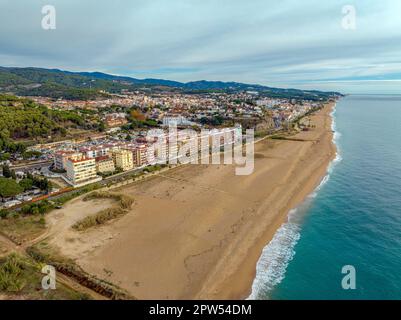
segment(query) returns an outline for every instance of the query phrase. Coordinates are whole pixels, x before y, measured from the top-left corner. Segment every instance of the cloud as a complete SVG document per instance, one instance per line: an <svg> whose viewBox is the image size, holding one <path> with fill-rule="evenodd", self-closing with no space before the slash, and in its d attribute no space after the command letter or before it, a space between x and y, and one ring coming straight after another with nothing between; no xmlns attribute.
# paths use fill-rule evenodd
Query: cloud
<svg viewBox="0 0 401 320"><path fill-rule="evenodd" d="M293 0L282 1L264 0L243 1L237 0L127 0L103 1L53 0L57 15L57 30L45 30L41 28L41 9L48 1L20 1L0 0L1 50L0 57L2 65L17 66L34 66L92 71L100 71L137 77L159 77L182 81L187 81L204 79L249 82L286 87L309 87L361 91L369 91L376 83L366 83L359 80L379 80L394 79L394 74L401 74L401 23L399 17L401 3L397 0L353 0L356 10L356 31L344 30L341 25L343 16L341 8L350 1L334 0L329 3L316 0L297 1ZM396 92L400 90L390 81L387 86ZM342 80L359 81L352 86Z"/></svg>

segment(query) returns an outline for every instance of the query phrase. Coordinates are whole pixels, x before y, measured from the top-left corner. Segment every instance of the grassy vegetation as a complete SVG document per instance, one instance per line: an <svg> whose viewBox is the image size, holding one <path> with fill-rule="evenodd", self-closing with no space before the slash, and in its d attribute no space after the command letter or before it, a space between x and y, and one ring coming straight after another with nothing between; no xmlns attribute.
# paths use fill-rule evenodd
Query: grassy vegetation
<svg viewBox="0 0 401 320"><path fill-rule="evenodd" d="M270 139L277 140L286 140L290 137L284 135L280 135L276 134L278 135L274 135L270 137Z"/></svg>
<svg viewBox="0 0 401 320"><path fill-rule="evenodd" d="M40 272L42 265L27 257L23 257L15 253L13 253L0 260L0 292L10 299L27 299L31 300L46 299L50 300L54 299L61 300L68 300L87 299L89 298L86 294L79 293L69 288L58 282L55 290L44 290L41 286L41 282L44 275Z"/></svg>
<svg viewBox="0 0 401 320"><path fill-rule="evenodd" d="M54 204L47 200L44 200L39 202L27 204L22 207L20 211L14 211L0 210L0 232L16 243L21 244L37 237L44 232L46 225L44 215L54 209Z"/></svg>
<svg viewBox="0 0 401 320"><path fill-rule="evenodd" d="M73 229L80 231L83 231L89 229L89 228L101 225L126 213L127 211L117 207L118 208L111 208L105 209L92 216L89 216L79 221L73 225Z"/></svg>
<svg viewBox="0 0 401 320"><path fill-rule="evenodd" d="M35 261L39 263L45 263L54 266L58 272L63 274L74 280L84 286L102 295L111 299L134 299L134 297L130 297L126 292L108 281L101 280L87 273L70 259L64 257L46 242L43 241L27 249L29 256Z"/></svg>
<svg viewBox="0 0 401 320"><path fill-rule="evenodd" d="M132 198L126 195L114 193L106 192L94 192L84 197L83 201L88 201L96 199L112 199L116 201L122 209L130 209L134 201Z"/></svg>
<svg viewBox="0 0 401 320"><path fill-rule="evenodd" d="M35 203L28 204L23 206L20 211L0 210L0 232L17 244L21 244L36 238L44 232L46 228L46 224L44 215L53 210L55 206L63 204L70 200L97 189L102 186L98 184L95 184L86 186L66 195L62 196L53 202L45 200ZM125 199L118 199L119 201L124 203Z"/></svg>
<svg viewBox="0 0 401 320"><path fill-rule="evenodd" d="M168 165L161 164L163 165L157 164L155 165L149 166L143 169L145 170L143 170L146 174L146 172L150 173L161 170L162 169L166 167Z"/></svg>
<svg viewBox="0 0 401 320"><path fill-rule="evenodd" d="M0 242L0 257L4 256L8 251L8 248Z"/></svg>
<svg viewBox="0 0 401 320"><path fill-rule="evenodd" d="M65 195L58 197L55 201L56 204L60 205L64 204L69 201L82 195L87 193L98 189L102 187L100 184L95 183L78 189Z"/></svg>
<svg viewBox="0 0 401 320"><path fill-rule="evenodd" d="M24 205L21 209L21 213L25 215L36 215L40 214L43 215L49 212L54 209L54 205L48 201L47 200L43 200L43 201L28 204Z"/></svg>
<svg viewBox="0 0 401 320"><path fill-rule="evenodd" d="M82 231L86 230L92 227L98 226L103 224L122 215L126 214L131 207L134 201L131 197L125 195L112 193L100 192L95 192L90 194L84 198L84 201L87 201L95 199L114 199L118 204L110 208L105 209L93 215L87 217L77 222L72 226L74 230Z"/></svg>
<svg viewBox="0 0 401 320"><path fill-rule="evenodd" d="M296 141L306 141L303 139L293 138L289 136L288 137L279 135L275 135L275 136L270 137L271 139L275 140L279 140Z"/></svg>
<svg viewBox="0 0 401 320"><path fill-rule="evenodd" d="M34 239L40 235L45 231L45 218L41 215L23 215L14 213L4 218L0 218L0 232L9 238L17 244L21 244L27 241Z"/></svg>

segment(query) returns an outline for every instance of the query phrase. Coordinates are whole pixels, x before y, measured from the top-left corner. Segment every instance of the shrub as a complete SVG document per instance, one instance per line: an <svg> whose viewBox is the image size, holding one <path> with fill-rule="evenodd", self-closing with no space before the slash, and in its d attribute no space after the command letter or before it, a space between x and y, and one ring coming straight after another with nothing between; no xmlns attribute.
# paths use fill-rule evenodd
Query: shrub
<svg viewBox="0 0 401 320"><path fill-rule="evenodd" d="M83 201L87 201L95 199L114 199L118 204L117 206L103 210L94 215L85 218L77 222L72 226L74 230L82 231L95 226L101 225L105 223L110 220L114 219L121 215L126 214L131 207L134 201L131 197L125 195L112 193L102 192L94 192L84 197Z"/></svg>
<svg viewBox="0 0 401 320"><path fill-rule="evenodd" d="M25 266L24 263L20 257L14 253L6 258L0 265L0 291L16 292L21 291L25 284L22 279L21 275Z"/></svg>
<svg viewBox="0 0 401 320"><path fill-rule="evenodd" d="M28 204L23 206L21 209L21 213L25 214L26 215L34 215L41 214L43 215L51 211L54 207L49 201L45 200L43 200L43 201L35 203Z"/></svg>
<svg viewBox="0 0 401 320"><path fill-rule="evenodd" d="M8 211L7 211L3 209L1 209L0 212L0 218L6 218L8 215Z"/></svg>
<svg viewBox="0 0 401 320"><path fill-rule="evenodd" d="M103 192L94 192L84 197L83 201L87 201L95 199L113 199L118 202L120 207L124 209L130 209L134 201L132 198L126 195L113 193Z"/></svg>
<svg viewBox="0 0 401 320"><path fill-rule="evenodd" d="M94 215L90 216L87 217L79 221L73 225L73 229L80 231L82 231L95 226L104 224L106 222L126 213L125 209L120 208L116 207L118 208L109 208L101 211Z"/></svg>

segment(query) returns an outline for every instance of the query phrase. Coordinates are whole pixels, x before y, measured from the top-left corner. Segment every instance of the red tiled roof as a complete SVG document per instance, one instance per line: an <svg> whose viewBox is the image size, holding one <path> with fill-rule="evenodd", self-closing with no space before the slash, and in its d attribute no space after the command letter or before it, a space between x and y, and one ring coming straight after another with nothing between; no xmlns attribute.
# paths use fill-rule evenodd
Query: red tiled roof
<svg viewBox="0 0 401 320"><path fill-rule="evenodd" d="M70 157L69 161L71 161L73 163L77 163L84 162L89 160L93 160L95 158L87 158L85 157L83 158L78 159L74 160L76 159L71 159Z"/></svg>
<svg viewBox="0 0 401 320"><path fill-rule="evenodd" d="M110 157L106 155L107 156L100 156L95 158L95 161L98 162L99 162L107 160L111 160L111 159Z"/></svg>

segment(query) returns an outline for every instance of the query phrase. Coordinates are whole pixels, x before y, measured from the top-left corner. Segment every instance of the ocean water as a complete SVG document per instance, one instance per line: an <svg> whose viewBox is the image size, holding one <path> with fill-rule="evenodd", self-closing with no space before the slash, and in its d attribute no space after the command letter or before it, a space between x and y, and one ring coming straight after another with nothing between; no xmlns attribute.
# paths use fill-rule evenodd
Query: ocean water
<svg viewBox="0 0 401 320"><path fill-rule="evenodd" d="M346 96L338 102L334 114L335 142L338 148L338 157L330 166L328 174L317 190L298 208L294 209L289 216L289 221L281 227L271 242L264 250L257 267L257 275L254 282L250 299L401 299L401 96ZM342 267L349 264L355 268L356 290L346 290L342 288Z"/></svg>

